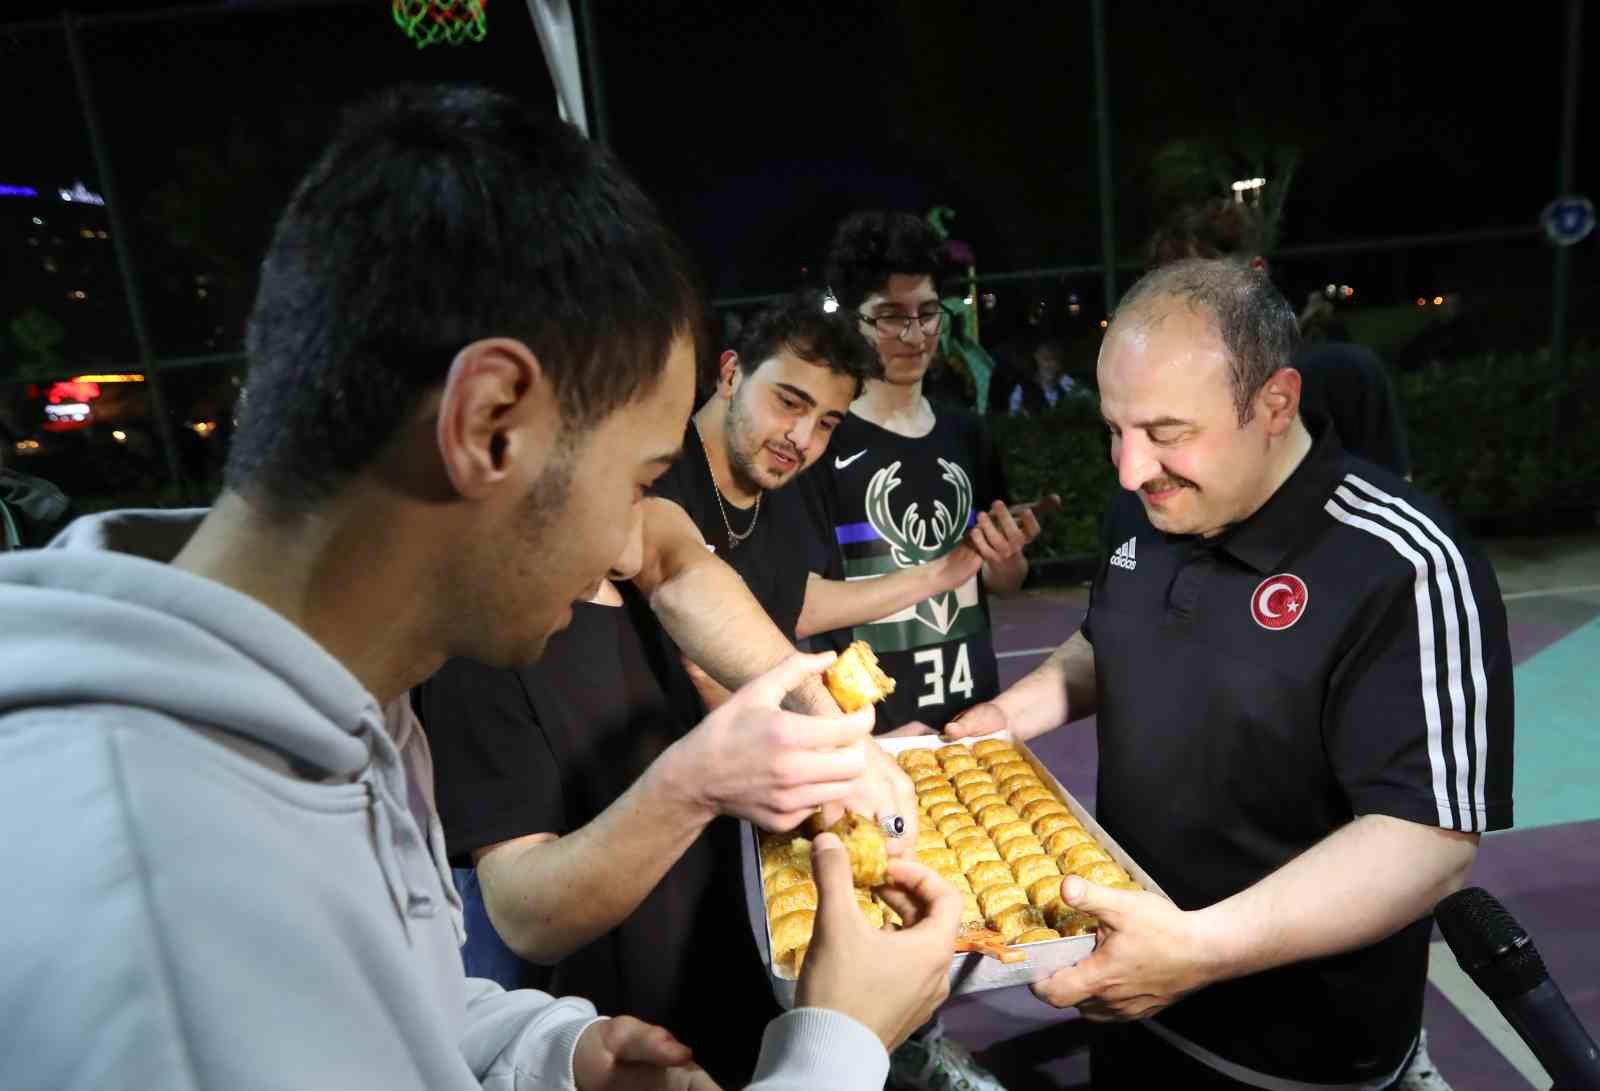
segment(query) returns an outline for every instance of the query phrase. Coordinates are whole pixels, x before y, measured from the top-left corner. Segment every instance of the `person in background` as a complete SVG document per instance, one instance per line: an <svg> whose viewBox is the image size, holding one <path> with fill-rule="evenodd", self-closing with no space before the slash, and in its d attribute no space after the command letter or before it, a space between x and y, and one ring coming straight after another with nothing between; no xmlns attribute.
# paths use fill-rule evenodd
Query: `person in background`
<svg viewBox="0 0 1600 1091"><path fill-rule="evenodd" d="M1055 407L1062 398L1081 397L1088 393L1082 385L1064 371L1064 347L1058 340L1044 339L1034 347L1031 354L1032 370L1013 387L1008 402L1008 413L1013 416L1037 414Z"/></svg>

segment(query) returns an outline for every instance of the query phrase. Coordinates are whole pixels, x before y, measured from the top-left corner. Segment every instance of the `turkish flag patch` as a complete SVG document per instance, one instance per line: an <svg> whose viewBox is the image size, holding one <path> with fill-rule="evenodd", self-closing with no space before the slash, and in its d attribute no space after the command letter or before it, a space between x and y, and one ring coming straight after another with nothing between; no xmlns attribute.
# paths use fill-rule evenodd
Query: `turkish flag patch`
<svg viewBox="0 0 1600 1091"><path fill-rule="evenodd" d="M1251 600L1251 613L1257 624L1268 630L1282 630L1291 627L1305 614L1308 603L1308 590L1303 580L1292 574L1284 573L1269 577L1256 587Z"/></svg>

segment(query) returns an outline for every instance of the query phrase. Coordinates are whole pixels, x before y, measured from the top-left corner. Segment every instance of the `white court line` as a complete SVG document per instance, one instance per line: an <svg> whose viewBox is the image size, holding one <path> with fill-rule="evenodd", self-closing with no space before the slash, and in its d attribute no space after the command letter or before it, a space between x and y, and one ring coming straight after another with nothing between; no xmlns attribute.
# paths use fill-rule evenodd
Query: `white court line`
<svg viewBox="0 0 1600 1091"><path fill-rule="evenodd" d="M1461 967L1446 942L1430 942L1428 979L1512 1066L1536 1089L1550 1089L1553 1082L1523 1040L1504 1018L1494 1004L1474 983ZM1450 1067L1447 1062L1442 1068L1447 1071Z"/></svg>
<svg viewBox="0 0 1600 1091"><path fill-rule="evenodd" d="M1600 591L1600 584L1587 584L1516 592L1502 595L1503 602L1536 597L1557 596L1565 594L1585 593Z"/></svg>
<svg viewBox="0 0 1600 1091"><path fill-rule="evenodd" d="M1049 654L1055 651L1060 645L1053 645L1044 647L1005 651L996 653L997 659L1002 659Z"/></svg>

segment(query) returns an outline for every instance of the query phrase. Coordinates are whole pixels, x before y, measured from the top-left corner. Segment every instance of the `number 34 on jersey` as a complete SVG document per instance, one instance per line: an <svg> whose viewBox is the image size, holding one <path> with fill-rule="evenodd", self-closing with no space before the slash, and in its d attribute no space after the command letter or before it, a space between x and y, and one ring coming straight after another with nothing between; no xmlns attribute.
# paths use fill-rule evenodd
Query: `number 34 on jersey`
<svg viewBox="0 0 1600 1091"><path fill-rule="evenodd" d="M922 685L918 699L918 707L945 704L948 695L967 700L971 698L974 688L967 643L965 641L952 645L943 645L916 651L912 660L927 671L921 677ZM953 653L947 674L946 669L947 653Z"/></svg>

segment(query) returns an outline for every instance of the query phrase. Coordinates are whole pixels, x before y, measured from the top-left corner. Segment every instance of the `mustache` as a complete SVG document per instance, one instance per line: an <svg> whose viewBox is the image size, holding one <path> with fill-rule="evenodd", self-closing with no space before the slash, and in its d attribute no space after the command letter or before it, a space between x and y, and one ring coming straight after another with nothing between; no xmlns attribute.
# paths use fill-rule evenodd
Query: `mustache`
<svg viewBox="0 0 1600 1091"><path fill-rule="evenodd" d="M1146 482L1140 486L1142 491L1153 493L1176 488L1199 488L1192 481L1170 474L1163 477Z"/></svg>
<svg viewBox="0 0 1600 1091"><path fill-rule="evenodd" d="M796 448L785 444L768 444L768 448L795 461L797 471L806 467L806 459L803 453Z"/></svg>

